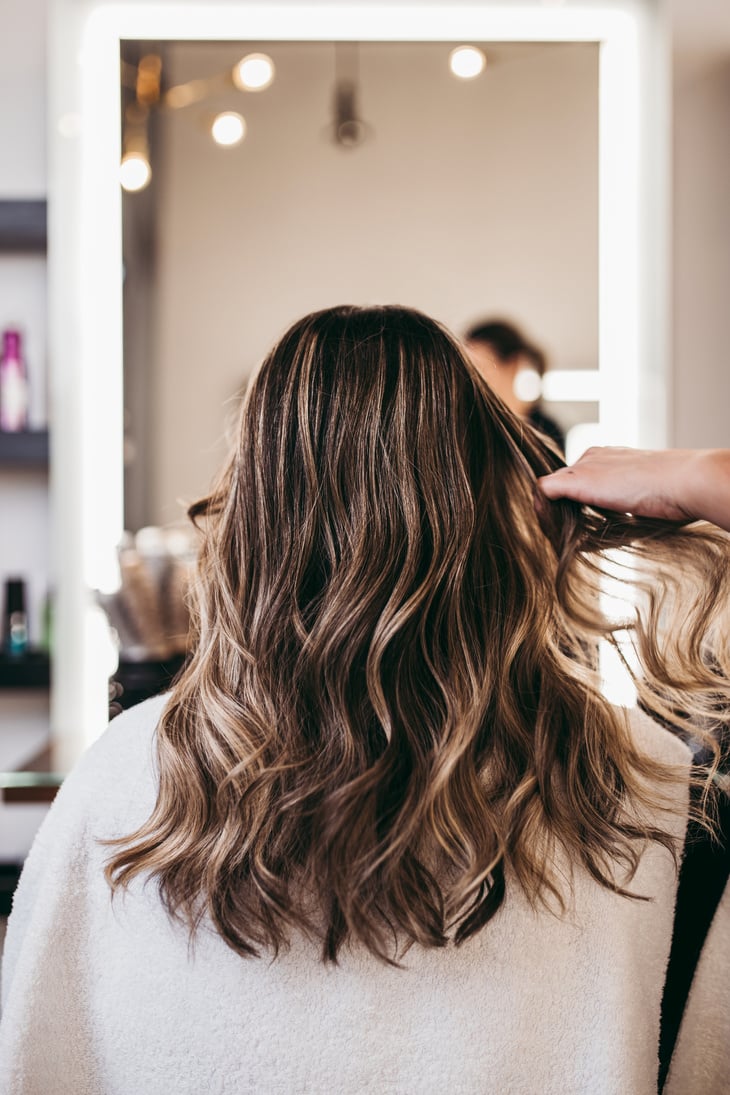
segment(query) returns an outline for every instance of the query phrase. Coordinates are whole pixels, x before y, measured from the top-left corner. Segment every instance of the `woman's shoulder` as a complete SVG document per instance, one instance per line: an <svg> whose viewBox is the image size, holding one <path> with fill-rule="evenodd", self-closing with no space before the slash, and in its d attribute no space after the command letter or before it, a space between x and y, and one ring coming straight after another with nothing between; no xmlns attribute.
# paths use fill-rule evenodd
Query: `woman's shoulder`
<svg viewBox="0 0 730 1095"><path fill-rule="evenodd" d="M112 720L104 731L85 753L80 763L88 768L103 767L111 761L126 759L131 763L140 752L144 752L151 743L165 707L172 693L167 692L148 699L122 712Z"/></svg>
<svg viewBox="0 0 730 1095"><path fill-rule="evenodd" d="M691 750L678 734L658 723L638 707L625 710L632 738L636 746L654 760L667 765L689 769L692 762Z"/></svg>
<svg viewBox="0 0 730 1095"><path fill-rule="evenodd" d="M87 749L62 785L54 805L56 811L83 813L87 821L93 818L110 818L119 813L128 814L130 807L149 811L154 801L157 779L155 747L155 732L170 694L166 693L145 701L118 715L94 743Z"/></svg>
<svg viewBox="0 0 730 1095"><path fill-rule="evenodd" d="M684 841L688 816L692 753L683 740L674 732L657 722L638 707L626 712L633 744L644 761L644 770L638 779L644 790L648 792L653 823L671 834L680 842Z"/></svg>

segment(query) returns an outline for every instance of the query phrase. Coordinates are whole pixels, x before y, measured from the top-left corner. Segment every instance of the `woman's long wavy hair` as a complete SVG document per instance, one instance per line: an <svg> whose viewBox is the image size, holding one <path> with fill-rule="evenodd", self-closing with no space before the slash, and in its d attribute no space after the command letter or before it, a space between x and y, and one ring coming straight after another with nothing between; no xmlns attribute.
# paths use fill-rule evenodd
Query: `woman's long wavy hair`
<svg viewBox="0 0 730 1095"><path fill-rule="evenodd" d="M323 959L335 961L345 940L358 942L385 961L395 961L412 942L434 948L475 935L496 914L508 886L520 886L534 903L565 897L553 866L558 849L606 888L625 894L647 841L674 848L655 813L677 771L660 768L633 744L625 714L603 699L594 665L596 641L631 634L641 662L639 690L655 711L695 727L730 707L728 644L719 607L728 604L728 539L718 532L602 513L566 502L535 506L535 479L563 463L548 442L512 414L481 379L454 338L428 317L401 307L339 307L307 316L290 329L265 360L244 398L236 447L212 492L188 511L204 533L194 598L195 644L190 662L175 684L157 731L159 793L153 814L141 828L117 844L106 874L115 888L140 874L157 879L165 907L195 930L205 916L241 956L278 951L296 929L321 940ZM602 558L612 548L625 548L643 570L640 618L611 624L598 611Z"/></svg>

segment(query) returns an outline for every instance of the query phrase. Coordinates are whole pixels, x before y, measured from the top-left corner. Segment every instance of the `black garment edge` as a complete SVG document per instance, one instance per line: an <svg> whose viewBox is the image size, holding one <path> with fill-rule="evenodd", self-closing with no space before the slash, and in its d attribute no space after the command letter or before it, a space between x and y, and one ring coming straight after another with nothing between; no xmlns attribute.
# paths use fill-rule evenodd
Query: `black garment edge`
<svg viewBox="0 0 730 1095"><path fill-rule="evenodd" d="M662 1002L659 1053L659 1092L664 1088L692 983L706 938L730 875L730 797L721 793L718 804L719 844L695 824L690 824L685 845L685 854L680 871L672 942Z"/></svg>

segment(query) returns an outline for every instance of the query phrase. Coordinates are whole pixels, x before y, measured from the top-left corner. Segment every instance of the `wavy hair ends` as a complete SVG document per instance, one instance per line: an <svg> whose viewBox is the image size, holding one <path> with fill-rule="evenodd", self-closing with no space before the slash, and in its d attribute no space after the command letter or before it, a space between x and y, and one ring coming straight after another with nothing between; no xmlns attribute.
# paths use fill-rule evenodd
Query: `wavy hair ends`
<svg viewBox="0 0 730 1095"><path fill-rule="evenodd" d="M660 626L666 563L728 595L727 541L709 531L676 529L560 503L535 511L535 480L561 463L551 445L513 415L477 374L454 339L434 321L410 309L341 307L306 316L286 333L261 366L243 402L237 444L213 492L189 509L203 533L194 603L196 641L191 660L173 689L157 731L159 790L154 812L140 830L117 842L106 873L115 888L142 874L156 878L167 910L194 927L207 915L227 943L244 957L278 949L298 930L320 940L324 960L335 961L343 944L352 940L391 963L413 942L434 948L474 935L495 915L509 885L519 885L533 902L559 903L565 897L551 864L550 849L561 849L603 885L624 894L648 840L674 850L672 838L655 820L678 773L653 766L632 743L624 716L602 697L593 663L596 639L614 640L617 627L597 612L602 551L623 547L658 564L657 581L644 571L646 618L628 624L645 668L637 684L656 711L680 709L689 724L730 696L722 663L707 657L707 643L719 633L713 603L673 588L671 611L684 613L680 638ZM682 660L680 706L675 671Z"/></svg>

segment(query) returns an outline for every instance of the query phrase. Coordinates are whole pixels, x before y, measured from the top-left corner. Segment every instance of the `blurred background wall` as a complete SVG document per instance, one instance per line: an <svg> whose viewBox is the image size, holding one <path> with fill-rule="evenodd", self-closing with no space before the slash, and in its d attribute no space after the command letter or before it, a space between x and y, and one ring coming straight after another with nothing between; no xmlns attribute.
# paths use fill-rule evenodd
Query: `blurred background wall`
<svg viewBox="0 0 730 1095"><path fill-rule="evenodd" d="M334 48L330 43L262 44L276 65L276 80L267 91L242 98L234 89L206 101L206 110L242 109L249 127L243 143L223 150L211 140L200 110L175 111L159 117L151 150L155 212L142 234L157 233L151 338L125 373L130 397L147 387L147 438L140 437L130 413L131 438L147 457L129 465L127 479L149 494L144 519L136 521L129 496L127 526L169 522L182 514L176 499L205 491L223 453L221 409L235 394L284 327L306 312L338 303L400 303L419 307L460 333L472 322L497 313L522 322L559 368L597 369L598 51L594 45L489 45L486 71L476 81L457 81L448 70L448 44L363 44L351 61L359 68L359 112L369 128L364 142L356 148L340 148L332 139ZM172 43L163 50L163 74L172 85L230 69L242 54L260 45ZM563 421L596 420L596 405L566 404ZM135 221L142 192L125 196L124 218ZM144 270L144 259L127 265L127 293Z"/></svg>
<svg viewBox="0 0 730 1095"><path fill-rule="evenodd" d="M730 443L730 4L695 5L675 3L683 18L676 30L673 89L673 356L672 365L674 382L672 443L681 447L727 447ZM694 13L689 21L687 8Z"/></svg>

